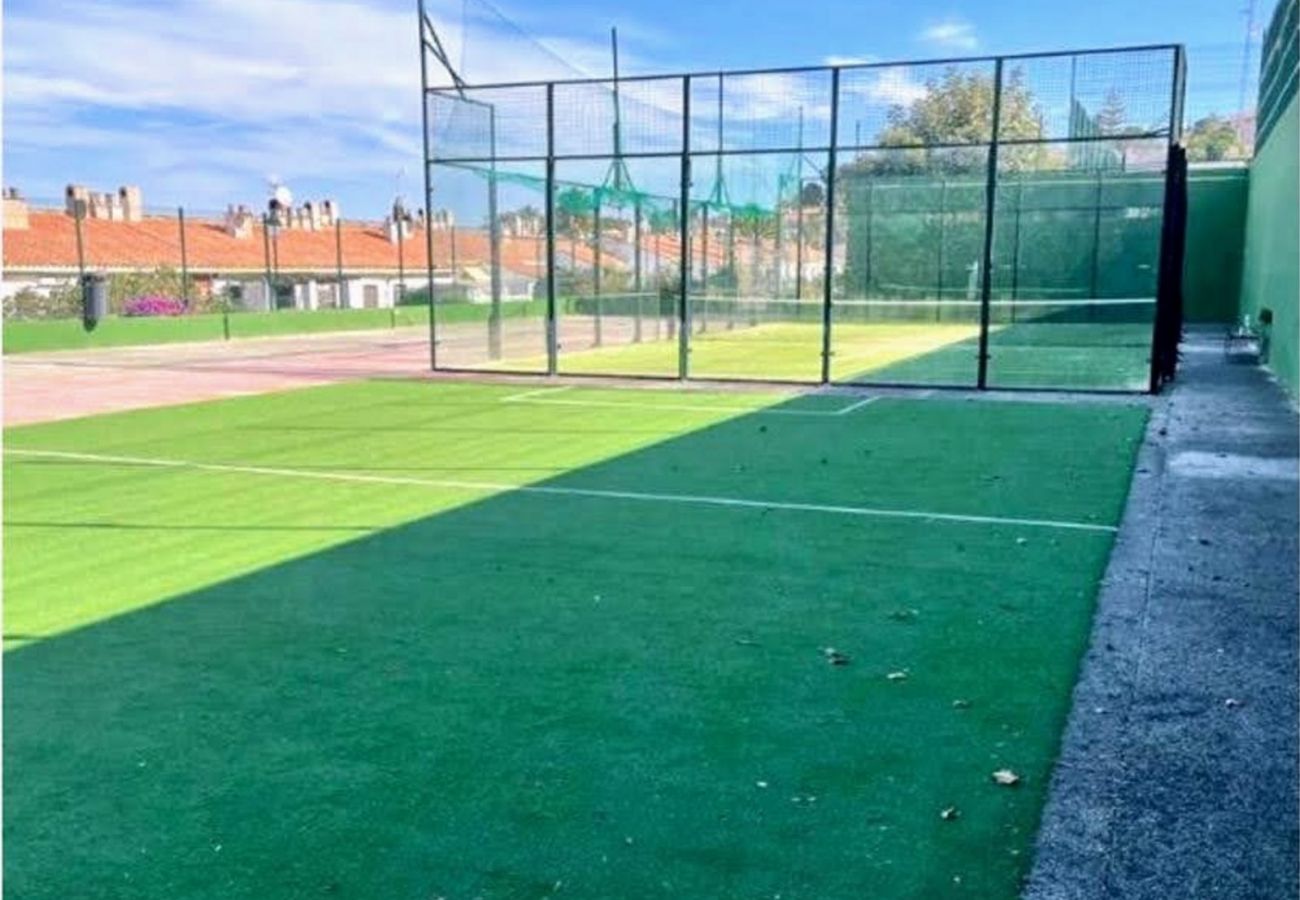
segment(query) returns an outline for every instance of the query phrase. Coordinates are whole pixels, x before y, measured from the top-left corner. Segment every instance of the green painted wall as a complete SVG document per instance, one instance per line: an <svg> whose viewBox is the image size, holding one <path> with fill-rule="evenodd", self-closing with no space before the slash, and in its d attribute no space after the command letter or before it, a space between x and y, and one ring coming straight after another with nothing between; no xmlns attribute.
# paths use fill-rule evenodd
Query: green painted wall
<svg viewBox="0 0 1300 900"><path fill-rule="evenodd" d="M1266 143L1258 149L1250 171L1250 186L1247 212L1241 310L1256 319L1261 308L1273 309L1274 319L1269 366L1290 391L1293 398L1300 396L1300 361L1297 344L1300 339L1300 317L1296 314L1300 289L1300 188L1300 115L1297 98L1293 96L1269 133Z"/></svg>
<svg viewBox="0 0 1300 900"><path fill-rule="evenodd" d="M1244 165L1236 168L1199 168L1193 164L1189 172L1184 294L1184 313L1186 321L1193 323L1227 323L1236 319L1239 310L1244 248L1242 237L1245 227L1248 198L1249 171Z"/></svg>

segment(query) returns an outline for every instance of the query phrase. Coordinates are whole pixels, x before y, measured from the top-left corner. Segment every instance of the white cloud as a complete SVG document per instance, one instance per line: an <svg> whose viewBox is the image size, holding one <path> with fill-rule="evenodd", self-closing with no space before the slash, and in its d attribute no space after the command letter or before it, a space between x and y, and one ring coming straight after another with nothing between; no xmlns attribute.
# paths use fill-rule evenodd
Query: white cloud
<svg viewBox="0 0 1300 900"><path fill-rule="evenodd" d="M927 86L910 78L906 68L889 68L881 70L873 80L864 86L862 93L871 100L883 104L891 105L909 106L924 97L928 92Z"/></svg>
<svg viewBox="0 0 1300 900"><path fill-rule="evenodd" d="M873 62L876 58L869 56L853 56L829 55L823 58L824 65L831 66L850 66L866 64Z"/></svg>
<svg viewBox="0 0 1300 900"><path fill-rule="evenodd" d="M928 26L922 30L919 36L923 42L946 49L970 51L975 49L980 45L973 24L957 18L951 18Z"/></svg>
<svg viewBox="0 0 1300 900"><path fill-rule="evenodd" d="M258 196L266 172L279 171L291 185L298 179L354 181L387 172L375 189L377 196L391 190L392 172L420 172L419 61L414 3L403 0L176 0L162 13L154 0L66 0L5 10L4 135L10 177L48 186L79 178L109 177L96 153L114 156L113 179L143 184L148 202L167 184L179 192L169 202L221 203ZM468 54L459 28L440 25L460 22L461 0L428 0L452 59L473 62L469 77L481 82L572 76L564 61L587 67L609 56L602 41L555 37L547 54L521 32L492 22L472 32ZM214 197L212 184L247 184L243 196ZM67 166L69 157L85 160L83 171L47 171L55 165ZM182 170L194 179L188 189L176 179ZM389 197L375 196L375 209Z"/></svg>

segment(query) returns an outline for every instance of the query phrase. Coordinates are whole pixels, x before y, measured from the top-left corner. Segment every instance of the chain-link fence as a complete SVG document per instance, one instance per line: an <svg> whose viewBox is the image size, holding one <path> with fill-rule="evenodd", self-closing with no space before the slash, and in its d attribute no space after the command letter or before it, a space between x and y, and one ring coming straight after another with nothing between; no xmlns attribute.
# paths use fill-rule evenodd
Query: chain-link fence
<svg viewBox="0 0 1300 900"><path fill-rule="evenodd" d="M1178 46L943 61L425 89L431 206L476 245L488 314L477 323L435 313L436 368L643 376L1100 389L1148 389L1162 255L1177 236L1164 233L1168 155L1181 130L1183 58ZM431 232L433 272L448 264L448 228ZM455 264L456 285L434 282L434 292L466 289Z"/></svg>

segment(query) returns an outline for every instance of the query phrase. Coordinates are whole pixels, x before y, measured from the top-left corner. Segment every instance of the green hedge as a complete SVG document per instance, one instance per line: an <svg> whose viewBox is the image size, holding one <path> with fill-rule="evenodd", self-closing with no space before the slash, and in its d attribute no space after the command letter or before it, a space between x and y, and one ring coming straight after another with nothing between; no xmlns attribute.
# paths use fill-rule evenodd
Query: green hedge
<svg viewBox="0 0 1300 900"><path fill-rule="evenodd" d="M222 314L198 314L171 318L140 318L110 317L101 321L93 331L86 333L79 319L33 320L6 320L3 325L4 353L9 354L54 350L220 340L226 335ZM229 332L233 339L424 325L428 323L428 307L402 306L393 310L382 308L340 310L255 312L230 313ZM486 321L491 309L486 303L440 304L438 311L438 323ZM539 317L545 314L545 301L506 302L502 306L502 317Z"/></svg>

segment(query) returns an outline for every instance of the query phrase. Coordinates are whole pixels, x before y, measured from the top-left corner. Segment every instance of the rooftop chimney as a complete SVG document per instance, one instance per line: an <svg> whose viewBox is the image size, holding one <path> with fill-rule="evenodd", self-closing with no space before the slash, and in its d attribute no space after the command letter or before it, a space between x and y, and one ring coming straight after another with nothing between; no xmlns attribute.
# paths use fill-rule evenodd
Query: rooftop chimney
<svg viewBox="0 0 1300 900"><path fill-rule="evenodd" d="M66 212L68 216L86 218L89 214L89 201L90 197L88 189L84 185L74 184L68 184L65 190L66 204Z"/></svg>
<svg viewBox="0 0 1300 900"><path fill-rule="evenodd" d="M227 208L224 224L224 230L228 235L237 239L244 239L252 236L254 222L254 218L250 210L244 205L237 206L231 205Z"/></svg>
<svg viewBox="0 0 1300 900"><path fill-rule="evenodd" d="M21 198L16 188L5 188L3 200L3 229L8 230L16 230L27 229L29 226L27 202Z"/></svg>
<svg viewBox="0 0 1300 900"><path fill-rule="evenodd" d="M129 222L140 222L143 217L143 206L141 189L137 186L127 185L119 188L118 195L123 218Z"/></svg>

